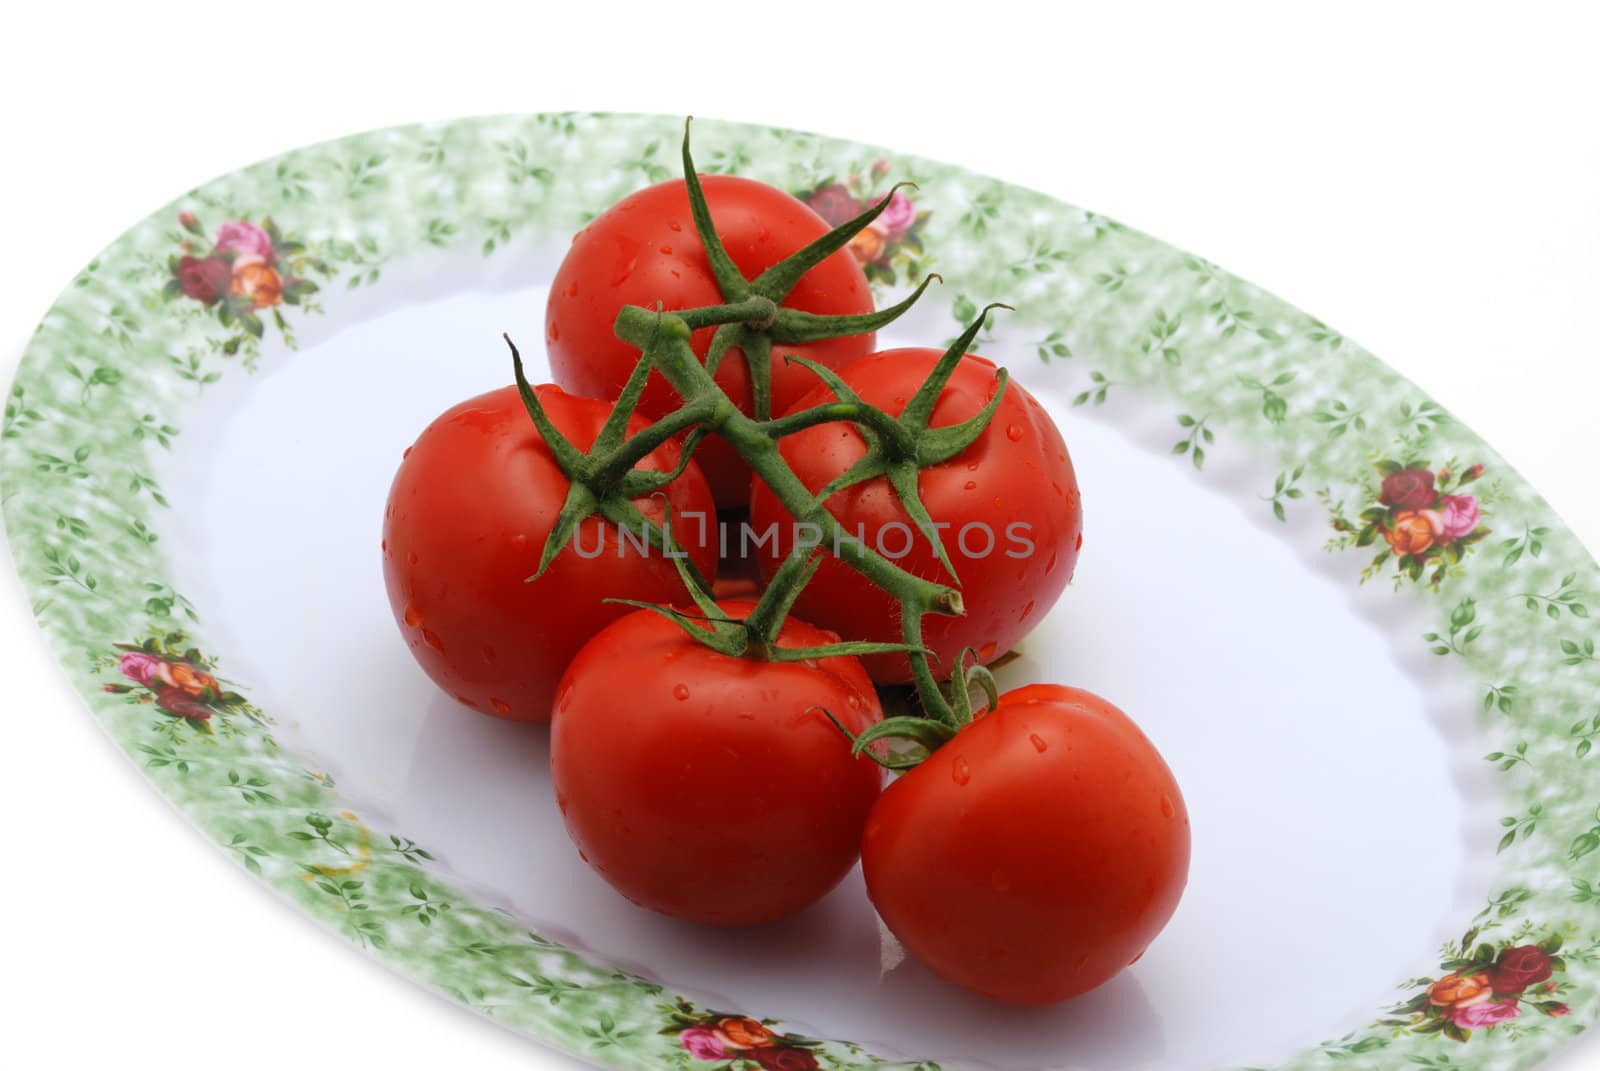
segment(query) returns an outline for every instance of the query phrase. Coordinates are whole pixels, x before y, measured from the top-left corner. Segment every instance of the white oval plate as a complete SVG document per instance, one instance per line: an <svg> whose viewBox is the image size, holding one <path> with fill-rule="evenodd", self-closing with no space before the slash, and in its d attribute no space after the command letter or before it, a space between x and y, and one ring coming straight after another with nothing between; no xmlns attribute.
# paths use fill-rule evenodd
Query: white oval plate
<svg viewBox="0 0 1600 1071"><path fill-rule="evenodd" d="M1528 1066L1580 1031L1600 1010L1600 812L1594 562L1536 494L1467 428L1335 331L1217 268L1097 215L945 165L797 132L703 122L695 135L702 166L750 175L835 207L916 179L917 223L861 250L882 299L936 268L947 282L883 342L942 344L983 300L1011 302L978 347L1013 370L1061 424L1082 479L1088 535L1076 583L1002 674L1002 685L1054 680L1100 691L1136 716L1184 784L1195 832L1192 881L1174 922L1138 965L1095 993L1053 1009L1017 1010L982 1003L883 951L858 875L794 920L746 932L707 932L637 911L603 885L565 840L546 781L547 732L473 716L431 688L394 634L378 566L381 507L400 452L433 415L456 400L508 381L502 329L538 356L544 289L573 230L628 190L672 175L679 118L540 114L385 130L297 151L205 184L131 229L82 272L38 327L7 401L0 479L14 555L42 627L98 720L151 780L236 859L306 911L399 970L504 1024L599 1063L621 1067L857 1068L872 1065L1181 1069L1217 1066L1503 1068ZM204 299L226 285L260 308L242 317ZM238 256L223 273L203 262L219 242Z"/></svg>

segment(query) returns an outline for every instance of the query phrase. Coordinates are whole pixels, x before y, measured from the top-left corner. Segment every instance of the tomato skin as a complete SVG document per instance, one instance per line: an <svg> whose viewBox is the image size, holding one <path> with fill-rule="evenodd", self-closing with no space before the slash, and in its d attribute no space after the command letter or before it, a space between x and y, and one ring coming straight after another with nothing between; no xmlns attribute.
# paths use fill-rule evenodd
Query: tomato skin
<svg viewBox="0 0 1600 1071"><path fill-rule="evenodd" d="M855 659L835 656L813 664L749 661L718 654L684 634L677 625L648 610L615 621L580 651L562 681L551 731L552 781L567 829L585 860L616 889L640 907L718 927L752 924L783 918L817 900L840 881L858 858L862 828L883 784L880 769L869 757L851 757L849 741L815 707L825 707L856 733L882 718L870 681ZM790 618L779 636L779 647L834 643L834 636ZM733 616L747 615L754 603L736 600L718 603Z"/></svg>
<svg viewBox="0 0 1600 1071"><path fill-rule="evenodd" d="M1052 1003L1089 991L1134 962L1171 918L1186 883L1190 849L1189 816L1172 773L1150 742L1123 712L1089 692L1053 685L1033 685L1002 694L996 708L968 725L923 763L888 786L870 815L863 843L863 864L869 895L891 933L936 975L986 997L1019 1005Z"/></svg>
<svg viewBox="0 0 1600 1071"><path fill-rule="evenodd" d="M985 664L1010 650L1047 613L1072 577L1082 539L1081 499L1071 460L1057 427L1032 396L1012 380L990 424L961 455L921 470L918 490L932 520L949 524L940 537L958 575L966 612L961 618L929 614L923 619L923 641L936 655L934 673L947 677L963 647L972 647ZM901 643L900 607L893 598L830 555L795 604L798 615L853 639ZM864 541L916 576L951 583L928 541L918 533L904 557L893 557L907 542L890 524L916 529L887 481L880 477L837 493L826 504L848 533L864 532ZM897 416L933 369L942 351L911 347L874 353L847 366L840 376L867 401ZM831 422L783 438L779 452L809 490L816 492L865 454L865 442L852 424ZM936 404L930 426L956 424L978 413L993 395L997 380L992 363L968 354L957 367ZM751 521L758 540L775 527L777 537L762 547L761 570L769 579L795 542L795 523L759 479L752 486ZM863 658L875 681L902 682L912 679L907 658L897 653ZM794 403L793 412L835 400L831 390L821 385ZM960 533L969 524L985 526L995 541L987 554L984 528L972 530L964 553ZM1012 524L1025 524L1030 551L1009 535Z"/></svg>
<svg viewBox="0 0 1600 1071"><path fill-rule="evenodd" d="M596 515L581 522L574 538L540 579L529 584L570 485L533 425L515 387L506 387L457 404L432 422L406 453L391 488L383 528L383 574L396 623L416 660L441 689L479 712L516 721L547 722L559 677L585 640L630 609L601 601L610 596L656 601L681 599L684 590L673 563L658 553L642 554L630 543L619 558L617 528ZM665 490L674 517L700 514L705 526L687 520L673 526L673 533L708 579L716 570L712 499L694 463ZM555 386L535 388L554 425L582 450L591 446L611 408L607 403L568 395ZM681 455L670 443L647 458L642 468L670 471ZM664 517L659 498L637 499L639 510L659 523Z"/></svg>
<svg viewBox="0 0 1600 1071"><path fill-rule="evenodd" d="M546 342L555 381L572 392L593 398L616 399L638 359L639 352L613 335L617 311L625 305L676 310L724 303L693 224L685 182L679 179L648 187L624 198L577 234L552 283L546 310ZM700 178L717 232L734 263L748 280L828 231L829 225L801 201L774 186L734 176L704 175ZM785 299L784 306L820 314L860 314L874 311L871 290L862 270L848 251L841 250L808 272ZM873 333L772 349L772 413L780 413L815 382L815 376L797 365L786 365L782 357L791 353L836 368L873 349ZM747 501L750 470L724 442L711 438L695 454L721 509L742 506ZM747 415L753 412L748 373L741 353L733 349L719 364L715 379ZM638 411L653 418L679 407L682 401L658 372L651 376ZM706 328L694 333L692 348L703 360L715 329Z"/></svg>

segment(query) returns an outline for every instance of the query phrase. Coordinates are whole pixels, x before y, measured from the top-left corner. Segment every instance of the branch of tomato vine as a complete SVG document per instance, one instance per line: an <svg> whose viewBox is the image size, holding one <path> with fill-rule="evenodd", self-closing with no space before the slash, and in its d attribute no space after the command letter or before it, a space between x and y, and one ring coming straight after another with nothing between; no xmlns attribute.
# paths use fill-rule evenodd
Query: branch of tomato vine
<svg viewBox="0 0 1600 1071"><path fill-rule="evenodd" d="M1007 386L1006 372L999 370L994 394L979 414L955 426L932 428L930 419L938 396L995 307L988 306L951 346L897 418L863 401L833 370L798 357L785 357L806 367L833 391L836 401L776 418L770 412L771 344L791 344L875 331L907 312L938 276L930 274L907 298L875 313L853 316L822 316L784 307L782 301L809 269L841 250L886 208L895 192L749 281L741 275L717 235L692 159L686 122L683 152L686 186L695 227L718 282L723 304L670 312L631 306L618 311L616 335L642 354L595 445L585 454L561 437L543 410L512 345L517 381L530 416L572 484L568 499L543 552L540 575L586 516L598 513L673 557L703 618L659 607L699 641L735 656L780 659L895 650L906 652L926 718L892 718L856 742L857 753L884 736L950 735L971 717L970 688L974 680L994 697L993 677L980 666L968 667L966 651L953 669L950 695L939 685L921 636L925 614L959 615L965 611L959 589L906 572L845 530L824 503L839 490L879 477L885 478L953 581L956 572L918 492L919 471L964 451L987 427ZM771 490L798 527L819 533L817 544L797 546L745 622L722 621L703 579L672 552L670 524L657 526L631 500L657 490L685 467L695 447L707 433L725 440ZM796 597L820 564L820 547L897 600L901 607L903 644L847 642L801 652L779 651L774 640ZM779 453L777 440L804 428L837 420L854 423L869 448L856 464L813 495ZM651 371L660 371L685 403L629 438L623 435ZM738 348L749 370L752 415L744 413L713 378L718 362ZM652 450L685 434L678 470L669 474L634 469ZM704 363L689 345L693 330L716 327Z"/></svg>
<svg viewBox="0 0 1600 1071"><path fill-rule="evenodd" d="M839 487L887 473L903 503L915 502L915 471L920 466L919 438L932 439L934 460L942 460L963 448L984 429L995 408L993 400L973 420L947 428L929 429L924 425L943 384L982 326L989 309L985 309L942 358L939 368L898 420L879 410L869 423L859 424L871 444L864 460L877 459L870 465L858 465L817 494L811 493L779 454L770 422L744 415L728 398L691 349L689 326L675 314L629 307L618 312L617 335L644 351L640 361L661 372L690 408L710 414L700 427L728 442L775 495L798 525L819 532L818 544L901 603L904 643L922 705L930 717L953 727L960 725L961 696L946 697L934 674L920 634L925 613L961 614L963 606L959 590L907 572L846 532L824 503ZM897 429L909 432L908 457L885 451L882 439L872 434L870 425L893 420ZM907 510L935 541L938 535L919 504ZM840 402L859 412L872 408L858 399ZM909 468L912 476L909 491L895 473ZM956 694L965 688L966 674L957 671ZM995 397L1005 388L1001 378Z"/></svg>

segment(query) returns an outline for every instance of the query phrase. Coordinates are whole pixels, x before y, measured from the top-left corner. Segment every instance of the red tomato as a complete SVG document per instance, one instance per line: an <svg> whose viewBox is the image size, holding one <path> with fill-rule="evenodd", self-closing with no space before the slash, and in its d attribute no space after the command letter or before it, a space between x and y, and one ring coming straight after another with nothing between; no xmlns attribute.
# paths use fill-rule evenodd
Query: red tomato
<svg viewBox="0 0 1600 1071"><path fill-rule="evenodd" d="M852 757L849 742L817 707L826 708L855 734L881 719L881 709L868 677L853 657L786 663L733 658L708 649L655 612L638 611L609 626L580 651L563 678L551 727L552 784L569 833L588 864L628 899L651 910L702 923L727 926L778 920L816 901L841 880L857 859L863 826L882 784L880 769L869 757ZM779 647L811 646L838 640L831 634L790 618L777 638ZM755 603L737 600L718 603L732 617L746 616Z"/></svg>
<svg viewBox="0 0 1600 1071"><path fill-rule="evenodd" d="M959 618L929 614L923 621L923 641L937 656L934 672L948 676L962 648L973 647L985 663L1012 649L1050 609L1073 574L1081 541L1081 502L1073 466L1057 428L1039 404L1013 380L988 426L964 452L920 471L920 498L934 523L944 525L940 538L958 575L967 613ZM919 577L951 583L927 539L918 533L887 480L878 478L835 493L826 505L849 533ZM899 603L831 555L799 598L795 613L853 639L901 642ZM932 349L898 349L872 354L849 365L840 375L864 400L897 416L930 374L941 353ZM815 493L865 454L866 444L853 424L830 422L783 438L779 451L802 482ZM969 354L958 364L933 409L930 427L954 425L976 415L994 395L997 374L992 363ZM751 521L756 539L776 533L762 548L762 570L769 578L801 534L771 492L757 480L752 490ZM876 681L901 682L911 679L905 655L883 653L862 659ZM791 407L793 412L836 400L830 388L820 384Z"/></svg>
<svg viewBox="0 0 1600 1071"><path fill-rule="evenodd" d="M546 342L555 381L574 393L597 398L616 399L637 362L640 353L613 335L616 314L624 304L654 308L659 300L667 311L724 303L693 224L684 180L674 180L645 188L623 199L577 234L552 283L546 312ZM716 229L733 261L748 280L830 230L828 223L799 200L775 187L739 177L708 175L700 179ZM873 311L872 293L863 272L849 252L844 249L806 273L782 304L816 314L861 314ZM772 411L779 414L815 381L810 373L781 359L792 353L836 368L872 349L875 335L870 334L774 348L771 361ZM743 505L748 497L750 470L725 443L713 438L701 444L696 456L722 509ZM735 349L722 360L715 375L720 386L747 414L752 412L748 372L742 355ZM682 403L665 379L653 374L637 411L656 418ZM715 329L696 332L692 346L703 359Z"/></svg>
<svg viewBox="0 0 1600 1071"><path fill-rule="evenodd" d="M1191 841L1187 811L1173 775L1148 739L1122 711L1086 691L1051 685L1033 685L1005 693L993 711L979 716L923 763L889 785L870 815L863 843L863 866L869 894L881 917L905 948L941 977L989 998L1023 1005L1055 1002L1097 987L1135 960L1171 918L1186 883Z"/></svg>
<svg viewBox="0 0 1600 1071"><path fill-rule="evenodd" d="M404 638L420 665L443 690L479 712L518 721L548 721L557 682L572 657L588 638L630 609L601 601L609 596L655 601L681 600L684 591L673 562L655 551L645 555L612 524L595 515L582 521L573 539L538 581L526 582L537 570L544 546L570 485L533 425L515 387L506 387L463 402L435 419L406 453L391 489L384 521L383 566L390 603ZM716 568L714 506L705 480L692 465L665 490L674 518L699 515L706 523L682 520L671 531L706 577ZM566 395L559 387L539 386L536 392L555 426L581 450L591 446L611 409L608 403ZM681 456L676 445L667 444L646 459L640 468L671 471ZM637 499L638 509L659 524L664 516L659 497ZM629 431L642 430L644 422L635 418Z"/></svg>

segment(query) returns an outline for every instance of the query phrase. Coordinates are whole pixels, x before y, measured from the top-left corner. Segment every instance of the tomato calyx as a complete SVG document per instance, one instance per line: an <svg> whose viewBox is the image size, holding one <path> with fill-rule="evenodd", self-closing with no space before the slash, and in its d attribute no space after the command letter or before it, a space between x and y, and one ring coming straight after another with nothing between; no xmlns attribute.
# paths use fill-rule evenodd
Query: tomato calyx
<svg viewBox="0 0 1600 1071"><path fill-rule="evenodd" d="M914 768L928 759L938 748L952 739L967 725L996 707L999 701L998 685L991 671L979 662L977 652L971 647L961 650L946 699L949 718L903 715L886 718L858 734L852 734L829 710L820 710L851 743L853 755L865 755L885 768L898 771ZM974 686L983 693L986 704L974 711L971 693ZM903 741L908 745L897 748L873 748L874 743L891 740Z"/></svg>
<svg viewBox="0 0 1600 1071"><path fill-rule="evenodd" d="M651 550L666 552L672 547L669 534L639 510L632 500L658 492L684 473L705 430L691 427L675 468L667 471L637 471L633 466L676 434L675 425L699 423L704 414L688 408L626 440L624 436L650 371L650 361L641 359L587 454L566 438L552 422L526 376L520 353L508 335L503 335L512 355L515 380L525 409L569 482L567 495L542 551L539 567L525 582L537 581L572 538L580 522L596 513L644 541ZM679 571L705 582L686 554L678 563ZM619 466L619 457L632 459Z"/></svg>
<svg viewBox="0 0 1600 1071"><path fill-rule="evenodd" d="M942 567L953 580L960 581L936 527L919 494L918 477L921 469L952 459L973 443L987 428L1000 404L1009 379L1006 369L997 370L995 391L978 413L959 424L932 429L929 424L936 402L992 310L1012 307L996 302L984 307L974 322L950 345L897 418L868 404L832 369L799 357L788 358L818 376L832 390L840 404L818 406L767 422L767 429L775 438L818 424L851 420L868 446L866 454L816 494L823 502L839 491L880 477L886 479L919 532L929 541Z"/></svg>
<svg viewBox="0 0 1600 1071"><path fill-rule="evenodd" d="M938 274L928 275L908 298L883 309L860 315L822 315L785 307L781 304L807 272L843 249L885 211L897 191L915 183L899 182L880 201L748 280L742 274L718 235L692 156L690 141L691 118L685 121L682 160L692 220L725 304L679 313L691 329L716 326L704 363L712 374L734 349L743 355L749 374L752 409L756 420L771 418L771 366L773 345L792 345L863 334L890 324L913 305Z"/></svg>

